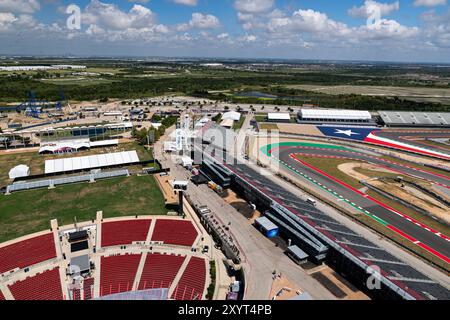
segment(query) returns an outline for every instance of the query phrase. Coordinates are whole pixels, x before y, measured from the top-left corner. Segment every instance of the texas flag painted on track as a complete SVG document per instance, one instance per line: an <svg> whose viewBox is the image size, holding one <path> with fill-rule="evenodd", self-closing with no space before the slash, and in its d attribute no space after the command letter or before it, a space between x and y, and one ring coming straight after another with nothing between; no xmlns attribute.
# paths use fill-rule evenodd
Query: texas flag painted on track
<svg viewBox="0 0 450 320"><path fill-rule="evenodd" d="M316 126L325 136L330 137L363 141L374 131L379 131L379 129L373 127L367 128L369 127L351 127L329 126Z"/></svg>

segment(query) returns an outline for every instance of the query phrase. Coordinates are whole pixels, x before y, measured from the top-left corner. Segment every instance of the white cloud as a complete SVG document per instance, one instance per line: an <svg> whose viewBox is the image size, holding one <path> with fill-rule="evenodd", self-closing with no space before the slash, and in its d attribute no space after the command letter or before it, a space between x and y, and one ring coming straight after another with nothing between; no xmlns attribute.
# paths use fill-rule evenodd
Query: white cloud
<svg viewBox="0 0 450 320"><path fill-rule="evenodd" d="M12 23L18 20L17 19L12 13L1 13L0 11L0 30L5 28L9 26Z"/></svg>
<svg viewBox="0 0 450 320"><path fill-rule="evenodd" d="M447 0L415 0L414 5L415 6L417 7L418 6L433 7L441 5L445 5L447 4Z"/></svg>
<svg viewBox="0 0 450 320"><path fill-rule="evenodd" d="M268 28L270 32L276 33L285 32L298 32L321 33L346 34L349 30L345 24L337 22L329 18L326 14L309 9L307 10L300 10L296 11L289 17L284 17L272 18L269 22Z"/></svg>
<svg viewBox="0 0 450 320"><path fill-rule="evenodd" d="M4 12L19 13L23 13L30 14L40 10L40 4L38 0L1 0L0 3L0 11Z"/></svg>
<svg viewBox="0 0 450 320"><path fill-rule="evenodd" d="M192 6L196 6L198 4L198 0L173 0L174 3L183 5Z"/></svg>
<svg viewBox="0 0 450 320"><path fill-rule="evenodd" d="M361 39L395 39L410 38L419 35L420 31L418 27L407 27L400 24L394 20L382 19L375 23L368 26L364 26L359 29L362 34Z"/></svg>
<svg viewBox="0 0 450 320"><path fill-rule="evenodd" d="M423 31L428 43L433 45L436 47L445 47L450 48L450 10L449 10L441 15L436 14L434 11L427 12L421 15L421 20L425 23L424 31Z"/></svg>
<svg viewBox="0 0 450 320"><path fill-rule="evenodd" d="M131 28L141 28L150 27L156 24L156 17L152 11L144 6L135 4L128 13L121 10L114 4L106 4L96 0L92 0L90 4L85 9L82 16L82 23L89 25L93 24L105 29L121 30Z"/></svg>
<svg viewBox="0 0 450 320"><path fill-rule="evenodd" d="M374 12L374 8L378 10L382 16L388 15L395 11L398 11L400 7L399 1L391 3L380 3L376 1L370 0L366 0L363 6L359 7L355 6L348 10L348 14L352 17L357 18L366 18L370 16Z"/></svg>
<svg viewBox="0 0 450 320"><path fill-rule="evenodd" d="M217 34L217 38L223 40L221 39L225 39L229 38L229 34L227 33L222 33L218 35Z"/></svg>
<svg viewBox="0 0 450 320"><path fill-rule="evenodd" d="M236 0L235 3L235 8L238 12L247 13L260 13L269 11L274 5L274 0Z"/></svg>
<svg viewBox="0 0 450 320"><path fill-rule="evenodd" d="M220 23L219 19L215 16L210 14L194 13L193 13L189 22L190 23L179 24L174 28L178 31L186 31L189 29L214 29L219 27Z"/></svg>
<svg viewBox="0 0 450 320"><path fill-rule="evenodd" d="M207 29L216 28L220 26L220 22L218 18L215 16L210 14L194 13L192 15L192 20L191 18L190 25L194 28L200 28Z"/></svg>
<svg viewBox="0 0 450 320"><path fill-rule="evenodd" d="M238 41L243 42L255 42L257 39L258 38L254 35L245 35L240 37L239 36Z"/></svg>

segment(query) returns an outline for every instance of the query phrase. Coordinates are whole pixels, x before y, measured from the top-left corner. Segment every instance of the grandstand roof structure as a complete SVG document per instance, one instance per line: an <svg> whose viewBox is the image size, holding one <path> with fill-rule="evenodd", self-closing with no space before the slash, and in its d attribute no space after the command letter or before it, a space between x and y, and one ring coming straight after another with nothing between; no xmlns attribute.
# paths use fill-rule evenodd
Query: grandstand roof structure
<svg viewBox="0 0 450 320"><path fill-rule="evenodd" d="M239 121L241 117L241 113L234 111L231 111L227 112L222 115L222 119L232 119L234 121Z"/></svg>
<svg viewBox="0 0 450 320"><path fill-rule="evenodd" d="M77 151L81 149L89 149L93 147L102 147L113 146L118 145L118 140L116 139L90 142L89 139L84 139L80 140L72 140L56 142L51 143L47 143L39 148L39 153L55 153L62 152L66 150L73 150Z"/></svg>
<svg viewBox="0 0 450 320"><path fill-rule="evenodd" d="M371 120L372 118L371 114L367 111L349 110L325 109L302 109L299 111L299 115L301 118L314 119L319 119L340 120Z"/></svg>
<svg viewBox="0 0 450 320"><path fill-rule="evenodd" d="M281 120L290 121L290 114L288 113L268 113L268 120Z"/></svg>
<svg viewBox="0 0 450 320"><path fill-rule="evenodd" d="M67 172L89 169L106 167L127 164L136 163L140 161L136 151L129 151L105 154L101 154L89 156L59 159L45 160L45 174L50 174L54 173Z"/></svg>
<svg viewBox="0 0 450 320"><path fill-rule="evenodd" d="M386 125L391 126L439 126L450 127L450 113L428 112L411 112L383 111L379 111L380 116Z"/></svg>

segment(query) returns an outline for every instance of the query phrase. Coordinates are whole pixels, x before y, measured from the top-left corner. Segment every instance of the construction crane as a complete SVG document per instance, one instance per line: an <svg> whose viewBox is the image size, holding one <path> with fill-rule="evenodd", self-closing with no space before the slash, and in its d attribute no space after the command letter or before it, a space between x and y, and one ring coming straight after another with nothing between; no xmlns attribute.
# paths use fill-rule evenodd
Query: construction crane
<svg viewBox="0 0 450 320"><path fill-rule="evenodd" d="M16 111L20 112L25 111L26 116L30 116L35 118L39 118L42 108L48 103L45 101L36 101L35 95L33 91L29 91L28 95L29 97L28 101L21 104L16 107Z"/></svg>

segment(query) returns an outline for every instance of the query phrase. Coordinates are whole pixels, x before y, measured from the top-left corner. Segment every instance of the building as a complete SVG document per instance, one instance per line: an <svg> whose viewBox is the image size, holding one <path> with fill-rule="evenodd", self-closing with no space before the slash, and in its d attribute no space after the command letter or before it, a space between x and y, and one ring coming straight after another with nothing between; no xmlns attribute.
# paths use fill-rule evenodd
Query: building
<svg viewBox="0 0 450 320"><path fill-rule="evenodd" d="M391 127L413 126L418 127L450 127L450 113L426 112L408 112L386 111L379 111L379 114L382 121L382 124Z"/></svg>
<svg viewBox="0 0 450 320"><path fill-rule="evenodd" d="M269 122L286 123L290 123L291 119L290 114L288 113L269 113L267 117L267 121Z"/></svg>
<svg viewBox="0 0 450 320"><path fill-rule="evenodd" d="M234 124L234 120L232 119L223 119L220 124L221 127L222 125L222 127L230 129L233 128Z"/></svg>
<svg viewBox="0 0 450 320"><path fill-rule="evenodd" d="M266 237L271 238L275 237L278 235L279 229L277 225L276 225L266 217L261 217L256 219L254 223L255 227L263 233Z"/></svg>
<svg viewBox="0 0 450 320"><path fill-rule="evenodd" d="M230 111L223 114L222 117L223 120L228 119L232 119L234 121L239 121L241 118L241 114L238 112L234 111Z"/></svg>
<svg viewBox="0 0 450 320"><path fill-rule="evenodd" d="M302 250L296 245L292 245L287 248L286 253L288 256L298 264L300 265L306 263L309 257L307 253L306 253Z"/></svg>
<svg viewBox="0 0 450 320"><path fill-rule="evenodd" d="M375 123L369 111L349 110L327 109L301 109L297 115L297 122L305 124L321 124L325 123L336 124L367 125L374 125Z"/></svg>
<svg viewBox="0 0 450 320"><path fill-rule="evenodd" d="M105 117L109 116L118 117L122 117L123 113L119 111L112 111L110 112L106 112L103 114Z"/></svg>

